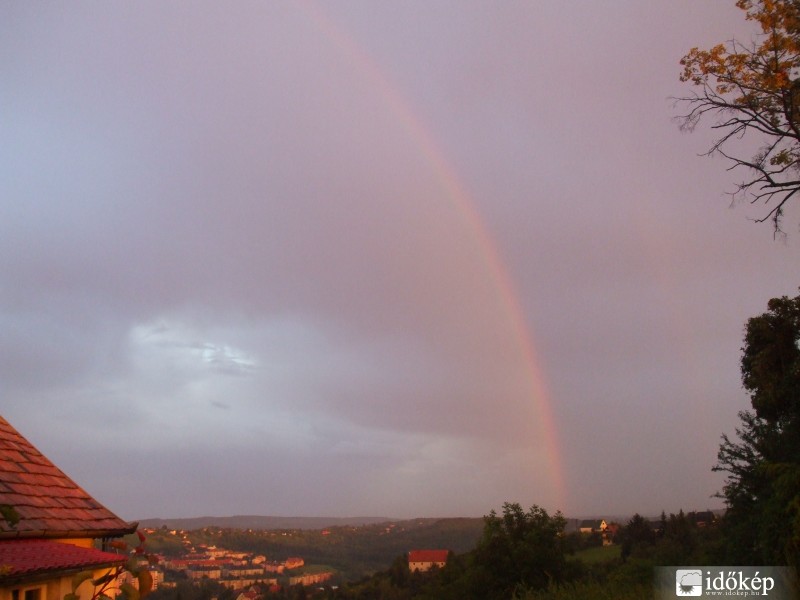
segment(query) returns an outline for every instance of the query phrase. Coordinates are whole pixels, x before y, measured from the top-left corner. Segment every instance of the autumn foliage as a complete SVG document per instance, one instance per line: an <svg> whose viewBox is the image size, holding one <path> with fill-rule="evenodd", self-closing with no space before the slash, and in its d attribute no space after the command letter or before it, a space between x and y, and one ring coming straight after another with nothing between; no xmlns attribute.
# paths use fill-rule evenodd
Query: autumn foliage
<svg viewBox="0 0 800 600"><path fill-rule="evenodd" d="M153 579L148 567L157 563L157 556L146 553L145 546L145 536L139 530L136 533L140 543L134 547L127 562L112 569L96 579L91 571L82 571L73 576L72 583L72 592L65 595L63 600L79 600L78 588L88 580L93 587L92 600L108 600L120 594L126 600L142 600L153 590ZM128 551L128 544L122 541L110 541L109 546L123 553ZM136 585L124 580L126 574L130 576L130 580L136 580Z"/></svg>
<svg viewBox="0 0 800 600"><path fill-rule="evenodd" d="M705 50L694 48L679 61L683 68L680 79L695 86L694 94L676 99L689 110L679 117L682 129L692 130L704 118L715 119L711 127L722 134L708 150L708 155L720 155L732 162L730 169L743 168L748 175L737 186L734 195L766 206L766 212L758 221L771 220L778 231L787 204L800 190L800 0L740 0L735 4L746 13L746 19L758 23L758 31L750 42L744 42L734 39ZM738 143L744 137L757 140L756 147Z"/></svg>

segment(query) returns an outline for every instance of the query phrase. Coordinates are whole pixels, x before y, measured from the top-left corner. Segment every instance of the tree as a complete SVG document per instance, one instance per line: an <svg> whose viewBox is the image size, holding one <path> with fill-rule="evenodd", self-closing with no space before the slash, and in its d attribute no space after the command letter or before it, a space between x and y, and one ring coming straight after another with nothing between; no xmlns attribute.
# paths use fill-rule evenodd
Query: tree
<svg viewBox="0 0 800 600"><path fill-rule="evenodd" d="M655 543L656 535L652 528L646 519L637 513L636 513L622 529L620 532L621 546L621 557L624 562L634 554L645 554Z"/></svg>
<svg viewBox="0 0 800 600"><path fill-rule="evenodd" d="M12 529L16 527L20 520L20 517L16 510L13 506L5 504L0 504L0 518Z"/></svg>
<svg viewBox="0 0 800 600"><path fill-rule="evenodd" d="M741 564L788 564L800 567L800 295L792 299L785 297L769 300L767 313L751 318L747 323L741 365L743 386L750 393L753 410L739 412L742 425L736 431L738 441L723 435L715 471L728 473L721 495L729 508L723 525L730 559Z"/></svg>
<svg viewBox="0 0 800 600"><path fill-rule="evenodd" d="M563 579L566 567L565 548L566 541L563 531L567 520L558 512L552 517L542 508L535 505L526 513L518 503L504 503L502 518L493 511L485 519L484 531L473 554L473 590L476 598L505 599L510 598L516 589L542 589L552 582L557 583Z"/></svg>
<svg viewBox="0 0 800 600"><path fill-rule="evenodd" d="M136 531L139 543L134 549L129 559L125 564L116 566L96 579L92 571L82 571L75 574L72 579L72 591L63 596L63 600L79 600L80 596L77 591L82 584L89 581L94 588L90 600L108 600L112 597L121 595L125 600L141 600L153 590L153 580L148 567L157 563L157 557L146 552L144 547L145 537L141 532ZM128 544L122 541L113 541L108 544L119 551L124 552L128 551ZM124 580L125 575L129 576L131 580ZM136 585L130 582L136 579Z"/></svg>
<svg viewBox="0 0 800 600"><path fill-rule="evenodd" d="M677 98L678 103L687 107L688 111L678 117L683 130L692 130L705 117L717 118L711 127L722 134L705 154L722 156L730 162L730 170L744 168L747 174L733 192L734 198L744 198L753 203L764 202L766 212L757 222L771 220L777 234L786 205L800 190L800 0L737 0L736 5L746 13L746 19L758 23L761 32L749 43L732 40L707 50L691 49L680 62L683 67L680 79L695 86L696 90L689 96ZM737 140L756 137L759 147L752 155Z"/></svg>
<svg viewBox="0 0 800 600"><path fill-rule="evenodd" d="M670 514L669 519L664 523L661 535L655 549L655 558L658 564L685 564L689 563L696 564L692 561L698 544L696 527L687 517L681 508L678 514Z"/></svg>

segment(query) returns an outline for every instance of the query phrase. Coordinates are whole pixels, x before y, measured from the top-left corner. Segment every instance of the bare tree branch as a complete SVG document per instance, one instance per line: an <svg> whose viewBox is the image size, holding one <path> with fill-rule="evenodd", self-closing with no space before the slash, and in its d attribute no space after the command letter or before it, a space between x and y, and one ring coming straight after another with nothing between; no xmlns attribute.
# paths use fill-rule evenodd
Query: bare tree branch
<svg viewBox="0 0 800 600"><path fill-rule="evenodd" d="M755 222L771 221L776 234L781 232L781 219L788 204L800 190L800 0L739 0L736 5L746 12L746 19L759 23L761 31L752 43L746 44L734 39L707 50L692 49L681 61L683 69L680 79L695 86L697 90L686 96L675 98L675 105L685 105L686 111L676 117L680 130L692 132L702 121L711 120L710 129L722 133L704 154L708 156L719 155L730 163L728 170L744 169L747 174L737 185L732 195L735 199L764 204L766 213ZM752 156L742 156L740 147L732 143L746 138L764 141Z"/></svg>

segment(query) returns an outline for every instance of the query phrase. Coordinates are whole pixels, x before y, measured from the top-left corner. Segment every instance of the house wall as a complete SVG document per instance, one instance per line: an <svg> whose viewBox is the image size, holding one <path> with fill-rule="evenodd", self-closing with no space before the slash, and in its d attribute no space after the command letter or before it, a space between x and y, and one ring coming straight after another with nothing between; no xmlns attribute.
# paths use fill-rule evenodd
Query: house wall
<svg viewBox="0 0 800 600"><path fill-rule="evenodd" d="M63 600L65 595L72 592L72 581L73 571L68 574L8 585L0 586L0 600ZM91 581L86 581L75 591L81 600L91 600L94 590ZM108 568L94 570L92 579L96 579L108 572Z"/></svg>
<svg viewBox="0 0 800 600"><path fill-rule="evenodd" d="M83 548L95 548L95 540L91 538L65 538L61 539L53 539L52 541L60 543L64 543L69 544Z"/></svg>
<svg viewBox="0 0 800 600"><path fill-rule="evenodd" d="M323 573L308 574L290 577L289 581L289 585L292 586L299 584L306 586L325 582L333 578L333 572L321 572Z"/></svg>
<svg viewBox="0 0 800 600"><path fill-rule="evenodd" d="M413 571L417 571L424 572L429 570L435 566L442 568L445 566L446 562L432 562L423 561L419 562L409 562L409 570L413 572Z"/></svg>

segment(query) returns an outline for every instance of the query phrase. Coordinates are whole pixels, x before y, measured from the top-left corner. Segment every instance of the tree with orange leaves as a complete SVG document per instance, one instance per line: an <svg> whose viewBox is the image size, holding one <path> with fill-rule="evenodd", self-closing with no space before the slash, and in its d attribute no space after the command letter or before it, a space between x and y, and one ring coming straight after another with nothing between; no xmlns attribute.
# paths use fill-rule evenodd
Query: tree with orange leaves
<svg viewBox="0 0 800 600"><path fill-rule="evenodd" d="M777 234L781 230L781 219L788 204L800 191L800 0L737 0L736 5L746 13L746 19L758 23L760 31L749 43L732 40L707 50L693 49L679 62L683 67L680 79L695 86L692 94L675 99L688 111L678 117L683 130L693 130L702 119L711 117L715 120L711 127L721 133L706 155L721 155L731 163L730 170L743 168L748 174L735 188L734 197L765 205L765 213L757 222L771 221ZM744 150L736 140L756 138L759 145L755 151Z"/></svg>
<svg viewBox="0 0 800 600"><path fill-rule="evenodd" d="M65 594L62 600L80 600L80 595L77 591L80 586L89 580L94 588L90 600L110 600L121 595L124 600L143 600L153 589L153 579L148 567L157 563L157 557L145 551L145 537L140 531L136 531L140 543L134 548L127 562L111 569L96 579L92 571L84 571L76 573L72 579L72 592ZM128 544L123 541L112 541L109 545L121 552L127 552ZM135 580L135 585L130 582Z"/></svg>

